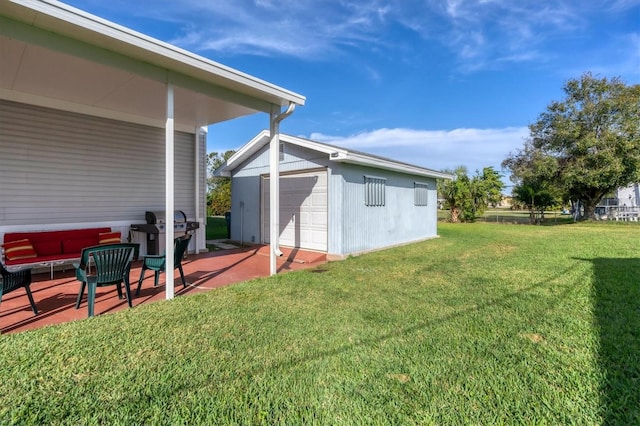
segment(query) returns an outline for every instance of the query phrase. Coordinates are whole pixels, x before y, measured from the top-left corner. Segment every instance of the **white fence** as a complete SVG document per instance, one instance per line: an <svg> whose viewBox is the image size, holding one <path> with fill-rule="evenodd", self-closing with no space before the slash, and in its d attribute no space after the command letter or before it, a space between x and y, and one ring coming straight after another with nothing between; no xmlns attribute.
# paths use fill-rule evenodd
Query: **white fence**
<svg viewBox="0 0 640 426"><path fill-rule="evenodd" d="M640 207L636 206L622 206L613 205L609 206L597 206L595 211L595 215L596 219L601 220L632 221L638 221L640 214Z"/></svg>

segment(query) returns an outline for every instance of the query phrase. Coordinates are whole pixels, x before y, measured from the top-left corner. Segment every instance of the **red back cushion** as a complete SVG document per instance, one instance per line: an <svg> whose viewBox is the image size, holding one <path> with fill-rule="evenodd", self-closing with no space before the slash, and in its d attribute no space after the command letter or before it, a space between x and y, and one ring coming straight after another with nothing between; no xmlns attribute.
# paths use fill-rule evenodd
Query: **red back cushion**
<svg viewBox="0 0 640 426"><path fill-rule="evenodd" d="M96 235L96 238L91 238L72 240L62 240L63 253L68 254L79 254L83 248L94 246L98 244L98 240Z"/></svg>
<svg viewBox="0 0 640 426"><path fill-rule="evenodd" d="M105 244L114 244L121 243L121 232L117 231L112 231L114 232L109 232L99 233L98 238L99 236L99 243L100 245Z"/></svg>
<svg viewBox="0 0 640 426"><path fill-rule="evenodd" d="M5 255L8 260L14 260L32 258L38 257L37 256L36 252L31 243L29 239L17 240L19 241L8 242L4 244Z"/></svg>
<svg viewBox="0 0 640 426"><path fill-rule="evenodd" d="M39 241L41 242L34 241L33 244L34 247L38 256L46 256L57 255L61 254L62 250L62 246L61 241L57 240L50 241Z"/></svg>

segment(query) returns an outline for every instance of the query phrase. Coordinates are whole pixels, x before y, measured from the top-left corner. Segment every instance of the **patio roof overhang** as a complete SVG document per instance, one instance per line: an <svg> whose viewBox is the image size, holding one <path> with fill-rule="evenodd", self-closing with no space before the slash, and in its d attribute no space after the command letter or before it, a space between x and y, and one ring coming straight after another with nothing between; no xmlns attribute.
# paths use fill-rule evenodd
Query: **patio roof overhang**
<svg viewBox="0 0 640 426"><path fill-rule="evenodd" d="M99 116L161 127L165 127L166 113L166 84L172 84L174 89L176 129L191 131L195 128L258 112L270 113L273 106L283 107L291 104L304 105L305 97L192 53L58 2L49 0L0 0L0 98L47 106Z"/></svg>
<svg viewBox="0 0 640 426"><path fill-rule="evenodd" d="M53 0L0 0L0 99L8 100L164 128L166 136L165 155L167 229L166 238L167 256L166 271L173 271L173 171L174 129L193 133L200 127L259 112L269 114L273 145L277 147L280 120L288 116L296 105L304 105L305 97L187 51ZM173 280L167 280L167 299L173 298ZM276 213L279 207L277 199L271 211ZM277 252L277 240L272 246L272 252ZM272 253L272 271L275 271L275 259ZM278 177L276 161L274 174Z"/></svg>

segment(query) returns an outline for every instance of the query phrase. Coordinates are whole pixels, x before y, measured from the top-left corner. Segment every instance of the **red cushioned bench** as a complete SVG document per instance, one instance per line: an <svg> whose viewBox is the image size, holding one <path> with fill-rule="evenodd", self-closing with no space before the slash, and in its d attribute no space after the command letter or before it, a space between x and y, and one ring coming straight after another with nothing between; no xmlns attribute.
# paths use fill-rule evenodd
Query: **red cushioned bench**
<svg viewBox="0 0 640 426"><path fill-rule="evenodd" d="M38 265L51 267L51 275L53 279L53 267L79 259L83 248L106 243L120 242L121 237L120 232L112 232L110 227L51 231L17 232L5 233L2 248L3 262L8 268L22 265L29 266L34 266Z"/></svg>

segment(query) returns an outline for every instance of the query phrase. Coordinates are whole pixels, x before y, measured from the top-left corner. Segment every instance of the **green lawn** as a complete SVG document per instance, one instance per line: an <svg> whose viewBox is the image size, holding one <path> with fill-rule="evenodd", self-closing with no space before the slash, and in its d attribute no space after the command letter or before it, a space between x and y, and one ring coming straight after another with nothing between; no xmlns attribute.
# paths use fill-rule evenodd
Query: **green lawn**
<svg viewBox="0 0 640 426"><path fill-rule="evenodd" d="M219 239L227 239L227 229L226 220L224 216L211 216L207 217L206 232L206 240Z"/></svg>
<svg viewBox="0 0 640 426"><path fill-rule="evenodd" d="M290 273L66 324L0 338L0 424L318 424L335 425L390 424L640 424L640 226L636 224L579 224L551 226L440 223L441 238L327 264L312 270Z"/></svg>
<svg viewBox="0 0 640 426"><path fill-rule="evenodd" d="M508 224L531 224L530 214L528 210L513 210L506 208L489 208L481 216L476 219L477 222L486 222ZM564 215L559 211L546 211L545 218L542 224L547 225L569 224L574 222L572 215ZM438 210L438 221L449 221L449 210Z"/></svg>

